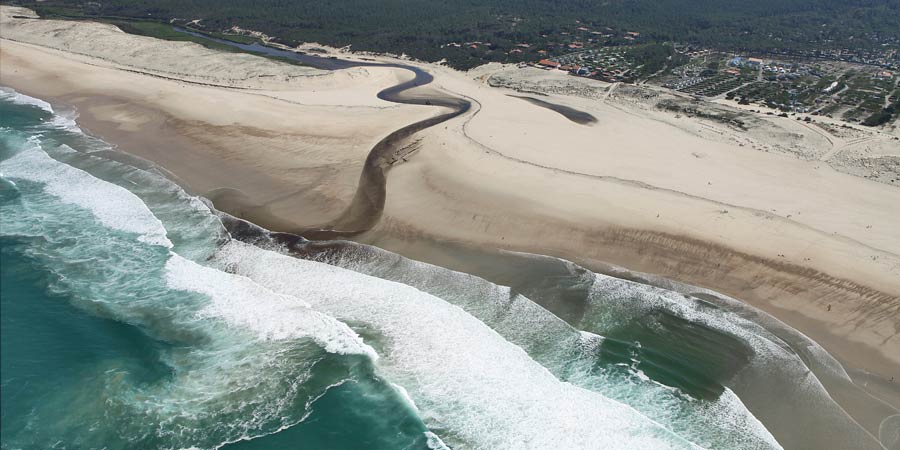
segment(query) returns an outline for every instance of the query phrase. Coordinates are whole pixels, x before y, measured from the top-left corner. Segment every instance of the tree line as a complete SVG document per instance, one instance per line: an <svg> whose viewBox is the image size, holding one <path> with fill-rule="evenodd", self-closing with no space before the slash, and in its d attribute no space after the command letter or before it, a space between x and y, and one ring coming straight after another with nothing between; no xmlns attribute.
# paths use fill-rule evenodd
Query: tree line
<svg viewBox="0 0 900 450"><path fill-rule="evenodd" d="M440 0L106 0L91 2L76 0L50 0L38 1L18 1L44 15L132 18L166 21L174 18L186 20L201 19L200 25L211 31L220 31L234 26L261 31L289 44L312 42L341 47L349 45L358 50L407 54L419 59L433 61L444 59L457 68L466 68L488 61L511 61L528 59L534 56L529 50L510 53L517 43L530 43L532 50L557 40L560 34L581 26L603 31L638 31L645 42L672 41L710 47L762 51L776 49L878 48L886 43L896 47L900 41L900 0L756 0L749 2L717 0L459 0L452 2ZM485 43L477 48L445 47L447 43L476 42Z"/></svg>

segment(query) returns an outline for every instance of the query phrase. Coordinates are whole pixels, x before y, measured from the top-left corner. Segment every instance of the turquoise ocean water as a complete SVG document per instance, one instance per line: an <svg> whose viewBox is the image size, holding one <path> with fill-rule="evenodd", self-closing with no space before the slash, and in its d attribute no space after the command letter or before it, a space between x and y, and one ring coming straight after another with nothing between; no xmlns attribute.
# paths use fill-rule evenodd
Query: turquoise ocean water
<svg viewBox="0 0 900 450"><path fill-rule="evenodd" d="M0 93L0 209L2 337L0 419L2 449L86 448L133 449L180 448L414 449L687 448L746 449L799 448L811 439L794 428L811 424L830 426L827 441L873 449L865 433L837 409L790 343L741 313L691 296L585 272L577 316L561 314L551 302L538 301L476 277L412 261L376 248L356 245L315 259L296 258L276 246L234 240L204 201L187 194L147 164L126 158L106 143L82 133L71 116L39 100L6 89ZM799 417L772 403L787 396Z"/></svg>

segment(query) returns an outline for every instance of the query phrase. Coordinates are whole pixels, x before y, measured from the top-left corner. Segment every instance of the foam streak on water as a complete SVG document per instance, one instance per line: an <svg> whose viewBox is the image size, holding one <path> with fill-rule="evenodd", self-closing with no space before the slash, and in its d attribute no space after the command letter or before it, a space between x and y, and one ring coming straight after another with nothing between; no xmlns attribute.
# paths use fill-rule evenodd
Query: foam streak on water
<svg viewBox="0 0 900 450"><path fill-rule="evenodd" d="M734 392L738 392L754 410L767 415L771 433L782 436L793 446L813 445L817 448L843 448L876 449L881 447L873 436L862 428L837 405L815 374L785 341L762 326L735 313L699 298L667 290L594 273L584 322L580 326L587 330L608 330L643 322L649 326L658 326L657 319L647 319L659 310L692 324L697 324L736 338L753 350L744 368L727 382L734 388L724 391L720 406L714 406L711 412L719 414L725 421L735 419L729 412L735 411L723 405L744 404ZM833 359L817 345L808 341L812 348L810 354L825 353L812 362L825 361L827 371L834 370L830 363ZM797 433L796 428L815 429L816 433ZM805 411L798 415L796 405L803 405Z"/></svg>
<svg viewBox="0 0 900 450"><path fill-rule="evenodd" d="M49 156L41 149L36 137L30 137L28 141L28 148L12 157L0 163L0 172L6 177L44 183L46 192L57 197L64 202L74 204L91 211L102 224L110 228L140 235L139 239L143 242L168 247L172 245L161 222L153 215L142 201L126 189L104 182L79 169L58 162Z"/></svg>
<svg viewBox="0 0 900 450"><path fill-rule="evenodd" d="M459 308L411 287L311 261L300 260L233 241L225 245L214 260L223 267L228 267L275 291L303 299L312 306L351 324L374 329L383 336L386 348L380 365L390 379L405 387L431 427L442 431L456 443L472 448L496 449L595 448L599 442L606 448L639 449L672 448L693 448L692 444L626 406L595 393L560 381L518 347L511 344L491 329Z"/></svg>
<svg viewBox="0 0 900 450"><path fill-rule="evenodd" d="M645 415L693 442L708 448L737 448L776 449L781 447L762 424L746 408L737 396L727 388L719 398L709 401L694 401L679 389L659 383L634 367L604 367L600 353L605 339L597 334L577 329L524 296L475 276L404 258L377 248L351 244L340 251L318 255L316 259L341 267L413 286L460 307L488 325L509 341L526 350L528 354L558 377L577 386L592 390L632 406Z"/></svg>
<svg viewBox="0 0 900 450"><path fill-rule="evenodd" d="M363 342L349 327L331 317L310 309L306 303L296 298L274 293L246 278L199 265L173 253L166 263L167 283L170 288L200 293L210 298L211 302L198 313L202 317L219 317L236 326L253 331L262 340L281 340L311 337L330 353L367 355L374 360L377 356L374 350Z"/></svg>
<svg viewBox="0 0 900 450"><path fill-rule="evenodd" d="M4 100L19 105L23 105L34 106L52 114L54 111L52 107L48 102L19 93L11 89L3 87L0 87L0 100Z"/></svg>

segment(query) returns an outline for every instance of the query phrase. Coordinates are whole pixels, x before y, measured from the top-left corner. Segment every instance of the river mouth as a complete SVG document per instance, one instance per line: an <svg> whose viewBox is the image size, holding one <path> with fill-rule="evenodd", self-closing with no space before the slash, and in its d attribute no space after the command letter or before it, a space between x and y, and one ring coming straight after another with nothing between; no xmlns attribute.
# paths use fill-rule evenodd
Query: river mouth
<svg viewBox="0 0 900 450"><path fill-rule="evenodd" d="M435 90L429 91L427 95L410 95L410 92L430 84L434 79L430 73L416 66L368 61L353 61L283 50L257 43L243 44L213 37L176 27L176 31L205 38L249 52L290 59L321 70L338 70L356 67L384 67L405 69L413 73L415 78L381 90L377 95L379 99L400 104L442 107L450 111L405 126L393 132L381 140L369 151L359 179L356 192L348 208L329 223L304 228L283 230L314 240L324 240L351 237L369 230L377 224L383 213L386 197L386 173L397 162L405 159L403 147L407 139L419 132L464 114L471 109L472 103L466 99ZM228 207L242 204L232 195L221 197L223 201L213 202L224 211L240 215L240 211Z"/></svg>

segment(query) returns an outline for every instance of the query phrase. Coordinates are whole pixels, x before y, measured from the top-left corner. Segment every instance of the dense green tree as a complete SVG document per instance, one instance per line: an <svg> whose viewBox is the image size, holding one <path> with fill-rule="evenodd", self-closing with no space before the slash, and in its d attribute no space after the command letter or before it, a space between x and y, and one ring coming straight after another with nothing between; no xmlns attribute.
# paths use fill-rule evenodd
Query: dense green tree
<svg viewBox="0 0 900 450"><path fill-rule="evenodd" d="M107 0L87 3L81 0L20 1L44 15L66 15L166 21L173 18L185 20L202 19L200 24L210 31L220 31L235 26L262 31L285 43L316 42L336 46L353 45L354 49L407 54L425 60L447 59L455 67L470 67L486 60L507 61L534 59L537 48L573 37L561 34L582 25L599 31L615 30L620 43L623 31L638 31L645 42L673 41L711 47L760 51L785 49L879 48L884 44L896 46L900 43L900 0L755 0L751 2L722 0L442 0ZM451 42L475 42L490 42L493 46L479 45L477 49L441 46ZM521 53L508 53L516 43L536 44Z"/></svg>

